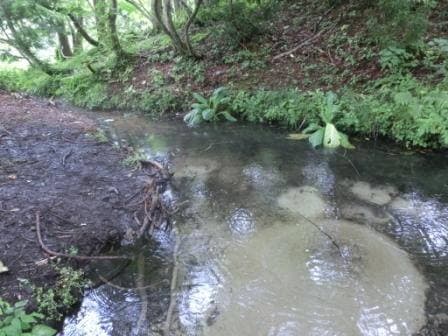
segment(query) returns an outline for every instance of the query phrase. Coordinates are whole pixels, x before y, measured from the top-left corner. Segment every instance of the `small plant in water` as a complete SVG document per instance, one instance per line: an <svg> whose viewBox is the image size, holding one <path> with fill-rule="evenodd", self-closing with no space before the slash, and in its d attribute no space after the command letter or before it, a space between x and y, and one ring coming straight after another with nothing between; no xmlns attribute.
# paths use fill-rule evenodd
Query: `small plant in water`
<svg viewBox="0 0 448 336"><path fill-rule="evenodd" d="M193 126L201 123L205 121L217 121L223 118L228 121L234 122L237 121L230 113L227 109L230 98L228 96L226 91L224 87L219 87L221 88L216 89L213 93L208 99L197 93L192 93L196 101L192 106L192 110L186 115L185 114L184 120L188 125Z"/></svg>
<svg viewBox="0 0 448 336"><path fill-rule="evenodd" d="M310 132L309 141L313 147L321 146L329 148L336 148L340 146L347 148L354 148L354 146L350 144L347 135L337 130L333 123L333 119L339 111L339 105L336 104L336 94L330 91L326 93L319 105L320 115L321 119L325 125L323 126L312 122L302 133L309 134Z"/></svg>
<svg viewBox="0 0 448 336"><path fill-rule="evenodd" d="M27 305L27 301L19 301L12 305L0 298L0 336L51 336L55 335L57 331L52 328L40 323L40 321L44 319L44 315L34 312L27 314L24 307Z"/></svg>

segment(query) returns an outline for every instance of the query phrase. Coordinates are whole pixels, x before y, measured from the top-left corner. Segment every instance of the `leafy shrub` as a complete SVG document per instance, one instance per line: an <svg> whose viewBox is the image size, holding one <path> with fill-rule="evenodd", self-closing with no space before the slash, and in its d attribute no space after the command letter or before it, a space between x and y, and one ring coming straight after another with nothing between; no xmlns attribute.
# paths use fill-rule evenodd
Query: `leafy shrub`
<svg viewBox="0 0 448 336"><path fill-rule="evenodd" d="M84 277L84 273L80 270L75 270L70 267L64 267L56 269L58 273L58 278L54 286L50 288L34 287L34 299L36 300L38 307L38 312L45 315L49 320L59 320L64 312L78 301L79 294L86 285L86 281Z"/></svg>
<svg viewBox="0 0 448 336"><path fill-rule="evenodd" d="M90 108L96 108L101 107L108 97L105 83L97 80L95 77L90 74L85 72L65 77L61 79L61 85L56 91L57 96L63 97L75 105Z"/></svg>
<svg viewBox="0 0 448 336"><path fill-rule="evenodd" d="M400 142L407 146L411 146L431 148L448 148L448 82L432 86L425 85L410 76L395 74L375 82L367 89L365 94L349 91L339 96L339 106L343 112L336 114L330 122L336 129L353 134L357 133L369 136L383 136ZM260 90L253 92L239 91L232 94L230 102L231 109L234 113L251 122L268 122L286 125L293 130L303 126L318 125L325 120L321 115L326 95L320 91L310 92L303 92L296 90L291 89L275 91ZM314 126L307 131L316 131L318 127Z"/></svg>
<svg viewBox="0 0 448 336"><path fill-rule="evenodd" d="M415 60L414 56L410 53L408 53L405 49L396 47L388 47L388 48L381 50L379 54L380 58L379 60L382 68L388 70L392 72L401 72L415 65Z"/></svg>
<svg viewBox="0 0 448 336"><path fill-rule="evenodd" d="M195 81L195 82L200 83L204 82L205 78L205 69L202 63L195 61L190 58L186 58L182 57L178 58L171 72L176 81L179 81L186 77L188 77Z"/></svg>
<svg viewBox="0 0 448 336"><path fill-rule="evenodd" d="M230 98L228 97L224 87L219 87L221 88L216 89L208 99L197 93L193 93L193 95L196 100L196 102L192 105L192 109L189 113L185 115L184 120L188 125L193 126L201 123L205 121L217 121L222 118L228 121L235 122L236 120L230 113L228 110L228 105Z"/></svg>
<svg viewBox="0 0 448 336"><path fill-rule="evenodd" d="M367 23L372 39L382 46L406 46L415 45L421 41L428 24L428 16L431 8L435 5L436 1L428 0L417 1L415 0L382 0L376 1L364 0L360 2L367 10L364 14L368 19Z"/></svg>
<svg viewBox="0 0 448 336"><path fill-rule="evenodd" d="M409 76L390 76L376 82L367 95L353 94L348 94L343 98L342 103L346 111L338 124L343 129L364 134L380 135L394 139L408 146L429 147L433 148L448 147L448 89L441 84L436 86L428 86L421 83Z"/></svg>
<svg viewBox="0 0 448 336"><path fill-rule="evenodd" d="M57 331L39 322L44 319L44 315L34 312L30 313L26 313L25 308L27 301L21 301L17 302L12 306L8 303L0 298L0 336L52 336L56 334Z"/></svg>
<svg viewBox="0 0 448 336"><path fill-rule="evenodd" d="M239 114L245 119L251 122L274 122L284 124L291 128L296 128L303 124L305 119L309 122L319 122L316 103L313 99L313 93L304 93L295 89L287 89L276 91L259 90L251 93L244 91L239 91L233 94L231 100L231 110L235 113Z"/></svg>
<svg viewBox="0 0 448 336"><path fill-rule="evenodd" d="M348 139L347 135L337 130L333 122L333 121L340 110L340 106L336 104L337 95L330 91L324 95L317 91L315 97L319 99L318 109L320 114L321 120L325 125L323 126L316 123L311 123L302 133L313 133L309 136L309 140L313 147L321 146L329 148L336 148L340 146L347 148L353 148Z"/></svg>
<svg viewBox="0 0 448 336"><path fill-rule="evenodd" d="M19 91L40 96L53 96L58 85L58 78L52 77L39 70L32 69L24 70L15 69L11 70L2 69L0 72L0 88L11 91Z"/></svg>
<svg viewBox="0 0 448 336"><path fill-rule="evenodd" d="M226 1L220 1L212 6L205 7L198 15L198 21L211 26L214 35L213 39L221 42L225 46L234 48L251 41L258 36L264 33L268 26L268 22L274 13L277 2L273 1L252 1L248 2L239 0L230 3Z"/></svg>

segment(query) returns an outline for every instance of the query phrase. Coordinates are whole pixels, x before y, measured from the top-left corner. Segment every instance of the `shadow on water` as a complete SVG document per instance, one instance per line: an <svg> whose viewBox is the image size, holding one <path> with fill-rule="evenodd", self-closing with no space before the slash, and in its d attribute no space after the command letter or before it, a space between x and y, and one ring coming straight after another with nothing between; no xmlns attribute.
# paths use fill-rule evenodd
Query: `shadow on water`
<svg viewBox="0 0 448 336"><path fill-rule="evenodd" d="M168 163L175 174L174 187L166 196L181 209L174 219L177 230L176 237L161 234L146 244L128 247L139 258L111 281L87 293L78 313L66 319L63 335L337 335L448 335L448 158L445 154L415 155L369 148L369 144L352 151L314 151L303 141L286 140L284 134L272 129L241 125L220 125L191 129L178 122L151 123L136 116L102 115L102 121L117 146L133 146L149 157ZM104 265L96 272L109 275L118 265ZM167 332L167 310L171 316ZM173 285L173 268L177 276ZM179 245L173 254L176 239Z"/></svg>

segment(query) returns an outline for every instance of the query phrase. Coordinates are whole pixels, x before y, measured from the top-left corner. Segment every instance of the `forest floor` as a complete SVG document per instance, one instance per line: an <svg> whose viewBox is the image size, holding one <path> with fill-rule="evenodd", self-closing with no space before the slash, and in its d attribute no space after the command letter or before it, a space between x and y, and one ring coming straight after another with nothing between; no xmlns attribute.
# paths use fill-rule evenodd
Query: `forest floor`
<svg viewBox="0 0 448 336"><path fill-rule="evenodd" d="M143 190L148 178L147 171L130 169L122 163L127 153L113 148L106 140L98 141L96 121L74 112L67 107L55 105L51 101L25 97L0 91L0 247L0 259L10 271L0 274L0 291L2 298L12 301L31 298L32 293L21 283L22 278L37 286L54 284L58 276L53 267L57 260L43 251L38 239L36 229L36 214L40 212L40 226L44 243L53 251L90 255L109 252L132 228L136 229L135 210L126 202L139 190ZM80 266L86 262L71 261L72 265Z"/></svg>

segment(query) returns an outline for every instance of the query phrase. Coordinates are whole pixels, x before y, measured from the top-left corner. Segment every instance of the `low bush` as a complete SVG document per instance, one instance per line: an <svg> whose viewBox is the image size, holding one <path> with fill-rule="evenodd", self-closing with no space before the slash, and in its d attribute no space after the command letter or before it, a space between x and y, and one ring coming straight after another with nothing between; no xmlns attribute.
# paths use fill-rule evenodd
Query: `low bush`
<svg viewBox="0 0 448 336"><path fill-rule="evenodd" d="M437 85L424 84L410 76L393 75L374 82L363 94L351 91L345 92L339 95L340 112L333 121L334 125L342 131L354 134L360 134L374 137L379 136L392 139L405 145L426 148L448 148L448 83L443 82ZM319 109L324 93L320 91L310 92L302 92L298 90L291 90L270 91L261 90L253 92L240 91L234 92L230 103L232 111L242 119L252 122L278 123L293 129L300 129L320 122Z"/></svg>
<svg viewBox="0 0 448 336"><path fill-rule="evenodd" d="M34 312L28 313L24 310L28 301L19 301L12 305L0 298L0 336L52 336L56 334L56 330L40 322L44 319L44 315Z"/></svg>

